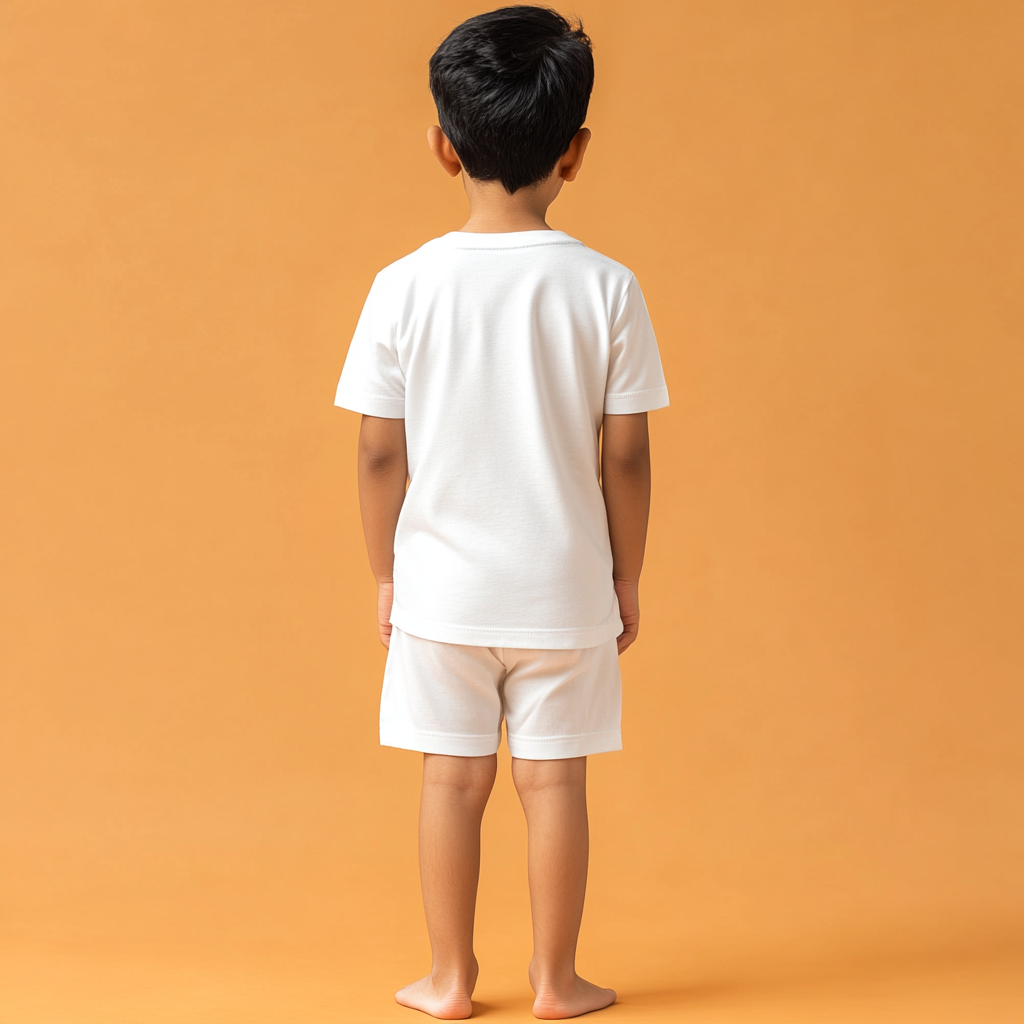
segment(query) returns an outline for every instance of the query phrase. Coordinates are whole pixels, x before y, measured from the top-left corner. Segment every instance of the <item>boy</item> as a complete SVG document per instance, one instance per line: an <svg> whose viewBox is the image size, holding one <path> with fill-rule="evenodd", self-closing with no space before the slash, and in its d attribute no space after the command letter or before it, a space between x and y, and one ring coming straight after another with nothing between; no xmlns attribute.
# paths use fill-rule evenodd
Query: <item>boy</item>
<svg viewBox="0 0 1024 1024"><path fill-rule="evenodd" d="M590 42L581 30L546 8L516 6L471 18L449 34L430 60L430 84L441 124L428 130L428 145L448 175L461 175L470 203L469 221L378 273L365 303L340 380L336 404L363 414L358 457L360 504L369 558L378 586L378 627L388 653L381 702L381 743L424 752L420 831L420 877L433 961L430 975L398 991L397 1002L446 1020L468 1018L478 969L472 945L482 814L493 783L503 717L516 785L527 818L534 952L529 971L536 1017L561 1020L613 1004L616 993L581 979L574 968L587 874L586 756L621 748L619 655L637 638L639 584L651 488L646 411L669 404L657 347L640 288L628 270L545 223L546 208L580 169L591 133L583 125L594 80Z"/></svg>

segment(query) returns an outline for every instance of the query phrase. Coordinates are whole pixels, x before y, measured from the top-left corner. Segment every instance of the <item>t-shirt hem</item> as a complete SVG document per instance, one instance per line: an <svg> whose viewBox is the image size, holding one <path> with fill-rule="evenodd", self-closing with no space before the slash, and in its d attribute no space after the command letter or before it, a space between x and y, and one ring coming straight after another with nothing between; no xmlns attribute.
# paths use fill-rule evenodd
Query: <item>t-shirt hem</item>
<svg viewBox="0 0 1024 1024"><path fill-rule="evenodd" d="M394 606L390 622L406 633L431 641L471 646L522 649L566 650L596 647L620 635L623 628L618 616L597 626L557 628L518 628L487 626L472 626L435 622Z"/></svg>
<svg viewBox="0 0 1024 1024"><path fill-rule="evenodd" d="M606 394L603 412L609 414L628 414L644 412L666 407L670 404L667 386L660 386L655 388L619 394Z"/></svg>

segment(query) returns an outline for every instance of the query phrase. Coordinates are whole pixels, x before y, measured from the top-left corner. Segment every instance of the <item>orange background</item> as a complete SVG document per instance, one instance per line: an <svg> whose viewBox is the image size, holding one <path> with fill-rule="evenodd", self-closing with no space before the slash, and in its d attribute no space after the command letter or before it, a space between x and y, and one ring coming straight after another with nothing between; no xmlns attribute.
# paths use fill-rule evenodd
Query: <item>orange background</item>
<svg viewBox="0 0 1024 1024"><path fill-rule="evenodd" d="M652 416L655 491L640 642L625 658L625 752L591 759L593 862L580 969L623 993L608 1020L1018 1022L1024 1015L1019 955L1024 934L1024 699L1024 387L1022 334L1024 7L1020 2L581 1L574 6L596 43L597 78L586 167L552 208L551 221L637 272L659 336L674 405ZM432 49L457 22L488 7L468 2L281 0L8 0L0 6L4 505L3 1024L127 1024L413 1020L389 995L428 966L414 861L418 755L377 747L376 710L383 661L356 508L354 446L358 417L331 407L349 336L375 271L465 218L462 189L435 166L422 137L434 117L424 70ZM479 921L482 1011L498 1020L528 1018L529 931L521 815L504 771L487 816Z"/></svg>

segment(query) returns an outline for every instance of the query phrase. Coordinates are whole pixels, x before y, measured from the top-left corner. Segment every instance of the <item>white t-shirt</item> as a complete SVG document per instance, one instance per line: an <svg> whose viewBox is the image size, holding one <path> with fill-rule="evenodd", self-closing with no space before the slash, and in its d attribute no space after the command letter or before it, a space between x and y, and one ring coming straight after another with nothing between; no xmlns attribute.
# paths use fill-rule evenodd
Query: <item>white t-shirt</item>
<svg viewBox="0 0 1024 1024"><path fill-rule="evenodd" d="M600 486L598 435L604 413L633 414L669 405L656 339L641 291L631 271L560 231L539 230L507 233L448 232L378 273L361 313L338 386L335 404L371 416L405 419L410 483L396 529L392 623L407 633L434 641L491 647L566 649L596 646L621 633L605 507Z"/></svg>

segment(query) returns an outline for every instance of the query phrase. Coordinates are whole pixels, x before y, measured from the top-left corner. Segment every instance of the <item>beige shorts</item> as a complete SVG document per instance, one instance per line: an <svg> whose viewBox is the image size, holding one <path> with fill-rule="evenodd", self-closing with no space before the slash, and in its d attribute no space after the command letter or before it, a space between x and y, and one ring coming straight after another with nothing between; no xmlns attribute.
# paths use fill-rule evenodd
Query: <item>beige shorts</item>
<svg viewBox="0 0 1024 1024"><path fill-rule="evenodd" d="M568 758L621 749L621 685L615 639L595 647L567 650L492 648L443 643L412 636L394 627L386 664L380 710L380 744L441 755L478 756L496 753L500 742L501 722L505 718L508 747L513 757L536 760Z"/></svg>

